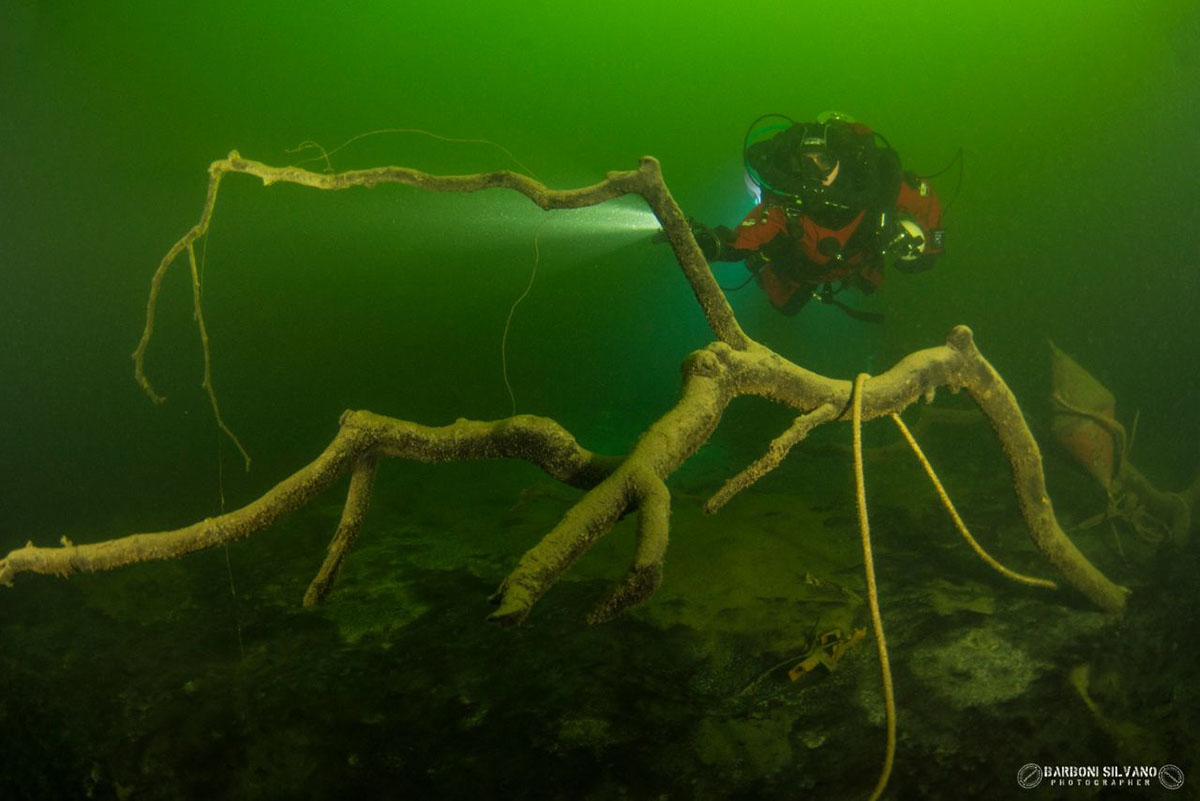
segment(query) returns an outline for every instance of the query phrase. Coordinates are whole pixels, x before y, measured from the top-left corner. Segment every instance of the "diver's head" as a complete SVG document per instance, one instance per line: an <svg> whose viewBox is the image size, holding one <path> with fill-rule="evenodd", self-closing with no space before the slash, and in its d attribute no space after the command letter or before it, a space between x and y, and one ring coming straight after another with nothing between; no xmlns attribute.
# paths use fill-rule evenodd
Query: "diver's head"
<svg viewBox="0 0 1200 801"><path fill-rule="evenodd" d="M789 171L795 178L798 183L811 186L820 185L827 188L838 178L840 163L839 158L825 146L805 147L790 155Z"/></svg>
<svg viewBox="0 0 1200 801"><path fill-rule="evenodd" d="M777 195L791 196L801 201L813 202L834 185L845 170L842 148L845 138L841 121L833 120L828 122L795 123L779 131L769 138L753 142L746 149L747 165L761 187Z"/></svg>

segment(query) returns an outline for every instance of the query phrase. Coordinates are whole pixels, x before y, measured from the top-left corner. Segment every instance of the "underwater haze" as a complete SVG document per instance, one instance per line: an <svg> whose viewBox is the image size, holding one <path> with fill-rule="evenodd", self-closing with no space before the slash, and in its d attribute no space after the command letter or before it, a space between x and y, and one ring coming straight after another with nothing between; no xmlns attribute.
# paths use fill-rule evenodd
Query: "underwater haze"
<svg viewBox="0 0 1200 801"><path fill-rule="evenodd" d="M201 218L211 163L229 155L324 173L395 165L447 176L513 169L558 190L586 186L653 155L685 215L733 227L752 209L741 153L748 125L767 112L803 120L841 110L886 136L907 168L932 179L945 206L946 252L930 272L889 271L879 291L838 297L885 318L876 326L815 302L792 318L778 313L739 262L711 265L745 333L800 366L838 380L883 371L964 323L1014 393L1044 453L1047 482L1060 521L1084 555L1131 595L1122 616L1103 614L1073 590L1048 592L1004 581L965 548L922 471L883 420L866 425L868 498L899 725L888 798L1160 798L1169 764L1187 778L1173 797L1200 797L1200 664L1197 536L1168 536L1137 501L1095 485L1054 442L1050 340L1114 395L1122 458L1186 509L1200 490L1200 201L1200 6L1190 0L669 3L78 3L7 0L0 20L0 551L177 529L243 506L316 457L335 436L343 410L360 409L432 426L528 413L556 419L588 450L620 455L678 402L682 360L715 339L692 290L640 198L547 213L508 189L442 195L395 184L333 192L227 174L197 255L214 390L225 422L253 458L250 469L214 420L185 256L164 277L144 367L165 402L155 405L135 382L131 357L144 327L152 276L166 252ZM518 460L430 464L384 459L362 531L324 605L300 605L342 514L345 482L251 538L179 558L68 579L20 574L0 598L0 799L867 799L885 751L884 697L867 609L847 424L822 426L775 471L710 517L702 503L788 427L796 412L758 398L734 401L711 440L671 478L671 543L659 592L613 622L589 627L586 614L626 571L636 542L633 520L620 522L511 629L487 623L488 596L582 494ZM967 399L943 390L920 437L957 507L985 548L1023 573L1057 575L1030 541L1000 444ZM1152 766L1149 785L1086 783L1021 789L1017 772L1026 765ZM829 631L845 636L846 651L791 679Z"/></svg>

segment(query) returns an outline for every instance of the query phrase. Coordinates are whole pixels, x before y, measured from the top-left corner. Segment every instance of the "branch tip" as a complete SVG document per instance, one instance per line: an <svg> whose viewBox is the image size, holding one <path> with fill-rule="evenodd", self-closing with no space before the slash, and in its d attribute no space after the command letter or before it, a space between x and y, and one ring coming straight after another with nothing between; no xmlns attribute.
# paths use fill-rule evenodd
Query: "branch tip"
<svg viewBox="0 0 1200 801"><path fill-rule="evenodd" d="M500 602L498 609L487 616L487 620L503 627L510 627L520 625L528 615L530 607L526 604L505 599Z"/></svg>
<svg viewBox="0 0 1200 801"><path fill-rule="evenodd" d="M967 325L956 325L950 332L947 338L947 344L954 349L960 352L967 352L973 349L973 332Z"/></svg>

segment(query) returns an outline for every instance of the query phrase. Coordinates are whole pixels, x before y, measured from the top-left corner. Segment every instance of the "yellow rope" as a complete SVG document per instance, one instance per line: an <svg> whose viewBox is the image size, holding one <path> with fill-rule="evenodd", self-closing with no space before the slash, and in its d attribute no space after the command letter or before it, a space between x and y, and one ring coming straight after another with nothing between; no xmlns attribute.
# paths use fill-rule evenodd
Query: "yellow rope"
<svg viewBox="0 0 1200 801"><path fill-rule="evenodd" d="M878 597L870 539L862 455L861 419L862 407L862 389L868 374L862 373L856 377L853 390L852 419L855 484L858 514L870 613L880 662L886 714L887 746L882 771L868 801L875 801L880 797L887 784L894 760L896 737L896 714L892 679L889 660L878 601Z"/></svg>
<svg viewBox="0 0 1200 801"><path fill-rule="evenodd" d="M1012 580L1029 585L1057 589L1057 585L1054 581L1022 575L1004 566L986 552L970 533L957 511L927 458L907 427L898 414L892 413L892 418L926 472L943 504L951 517L958 531L977 556L999 573Z"/></svg>

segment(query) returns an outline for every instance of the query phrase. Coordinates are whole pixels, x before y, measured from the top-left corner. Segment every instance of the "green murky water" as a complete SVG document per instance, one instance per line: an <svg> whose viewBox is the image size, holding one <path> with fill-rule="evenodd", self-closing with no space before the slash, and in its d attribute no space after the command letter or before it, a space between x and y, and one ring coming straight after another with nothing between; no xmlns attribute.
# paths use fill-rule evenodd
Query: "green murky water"
<svg viewBox="0 0 1200 801"><path fill-rule="evenodd" d="M600 181L606 171L634 168L640 155L655 155L683 211L711 224L735 224L753 203L743 187L740 142L749 122L766 111L800 118L839 108L885 133L910 168L930 174L964 153L961 187L953 170L936 180L945 200L949 250L934 271L896 274L857 307L887 314L882 327L815 305L788 319L753 284L729 299L747 333L806 368L844 379L939 343L957 323L971 328L1016 394L1045 449L1048 485L1064 525L1088 519L1105 498L1052 448L1047 437L1048 338L1071 353L1115 393L1118 420L1138 428L1131 459L1163 489L1191 481L1200 439L1200 18L1193 3L58 4L16 0L0 7L0 550L170 529L238 507L314 457L347 407L433 424L509 414L501 334L535 264L534 233L547 217L518 195L427 196L407 187L328 193L228 176L203 248L205 316L225 419L255 457L250 473L216 433L181 261L166 277L146 369L168 402L155 407L133 382L129 354L138 342L152 270L173 242L199 218L209 163L232 150L274 166L378 129L416 128L504 146L385 133L353 142L330 156L336 170L395 164L434 172L529 171L559 189ZM710 444L673 477L672 543L658 594L623 618L596 628L584 623L588 609L624 573L633 547L632 522L622 522L539 602L525 626L504 630L485 623L486 599L521 556L579 497L524 463L384 464L362 535L329 602L315 612L299 606L340 514L341 486L273 527L227 549L63 582L32 575L0 595L0 797L13 799L865 799L885 747L877 662L870 636L826 670L788 681L816 633L868 625L844 425L820 430L778 470L712 518L700 506L728 476L758 456L791 416L756 400L735 401ZM1016 772L1024 764L1179 766L1188 778L1174 797L1196 792L1200 707L1196 693L1196 546L1150 545L1104 525L1072 534L1096 565L1135 591L1123 619L1105 618L1072 593L1046 594L1001 582L959 542L915 462L891 448L866 464L884 623L887 626L900 726L896 766L885 798L1158 798L1157 779L1147 787L1043 786L1021 791ZM587 448L620 453L677 400L681 360L712 339L689 287L636 206L552 214L538 236L537 277L512 319L505 355L518 411L555 417ZM921 437L958 507L985 546L1013 567L1044 576L1052 571L1028 541L1000 452L986 425L932 426ZM743 282L741 265L715 265L727 286ZM892 442L883 422L867 427L868 446ZM938 406L964 408L964 399L939 396Z"/></svg>

